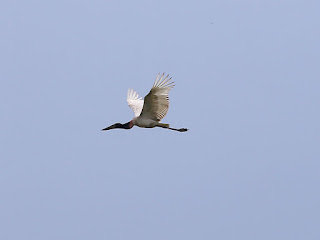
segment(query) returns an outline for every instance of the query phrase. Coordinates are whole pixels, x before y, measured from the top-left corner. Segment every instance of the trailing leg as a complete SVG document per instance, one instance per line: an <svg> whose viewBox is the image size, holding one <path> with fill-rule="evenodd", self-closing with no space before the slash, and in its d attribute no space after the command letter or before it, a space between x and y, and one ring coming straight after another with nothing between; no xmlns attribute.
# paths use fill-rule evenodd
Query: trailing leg
<svg viewBox="0 0 320 240"><path fill-rule="evenodd" d="M182 132L188 131L190 129L184 128L177 129L175 128L170 128L170 125L168 124L161 123L157 123L156 127L161 127L163 128L172 130Z"/></svg>

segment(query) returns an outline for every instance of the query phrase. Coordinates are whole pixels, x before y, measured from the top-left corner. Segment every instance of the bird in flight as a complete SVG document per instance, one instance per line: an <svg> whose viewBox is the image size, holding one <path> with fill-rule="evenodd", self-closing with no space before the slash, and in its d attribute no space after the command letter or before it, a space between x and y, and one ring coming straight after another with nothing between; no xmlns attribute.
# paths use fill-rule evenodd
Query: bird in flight
<svg viewBox="0 0 320 240"><path fill-rule="evenodd" d="M105 128L101 131L114 129L118 128L123 129L130 129L134 126L145 128L149 128L160 127L167 129L183 132L188 131L187 127L178 129L169 127L169 124L161 123L160 122L165 116L167 114L169 107L169 99L168 95L170 90L174 87L174 82L171 82L169 76L164 77L164 72L161 76L159 73L149 93L145 96L144 100L140 97L136 91L132 89L129 89L127 95L127 102L129 106L133 111L135 116L132 120L125 124L117 123Z"/></svg>

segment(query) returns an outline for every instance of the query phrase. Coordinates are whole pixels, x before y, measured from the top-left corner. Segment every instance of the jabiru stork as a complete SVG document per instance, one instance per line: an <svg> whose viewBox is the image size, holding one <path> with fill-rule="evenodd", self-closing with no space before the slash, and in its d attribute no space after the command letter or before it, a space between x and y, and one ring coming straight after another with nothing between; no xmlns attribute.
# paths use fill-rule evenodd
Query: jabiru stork
<svg viewBox="0 0 320 240"><path fill-rule="evenodd" d="M169 76L164 77L164 72L161 76L159 73L149 93L145 96L144 100L140 97L136 91L132 89L129 89L127 95L127 102L129 106L133 111L135 116L132 120L124 124L116 123L106 128L102 129L102 131L106 130L117 129L115 128L124 129L130 129L134 126L145 128L150 128L159 127L176 131L185 132L189 130L186 128L182 128L178 129L169 127L169 124L161 123L160 122L165 116L167 114L169 107L169 99L168 95L170 90L174 87L174 82L171 82Z"/></svg>

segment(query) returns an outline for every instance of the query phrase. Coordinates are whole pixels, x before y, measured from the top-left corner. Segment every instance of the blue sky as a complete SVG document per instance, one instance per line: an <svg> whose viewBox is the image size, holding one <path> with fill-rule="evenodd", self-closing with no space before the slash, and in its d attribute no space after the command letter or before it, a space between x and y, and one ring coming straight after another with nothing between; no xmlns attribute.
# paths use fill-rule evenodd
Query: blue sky
<svg viewBox="0 0 320 240"><path fill-rule="evenodd" d="M16 239L162 239L319 239L320 193L319 189L320 129L319 98L320 80L319 15L320 5L318 1L164 1L1 1L0 6L1 53L0 90L1 109L0 162L0 239ZM117 122L126 123L134 117L126 102L127 88L134 88L143 96L147 95L159 71L171 74L176 85L170 93L170 111L163 121L174 127L188 127L191 131L182 133L161 129L143 129L136 127L128 131L120 129L101 133L101 129Z"/></svg>

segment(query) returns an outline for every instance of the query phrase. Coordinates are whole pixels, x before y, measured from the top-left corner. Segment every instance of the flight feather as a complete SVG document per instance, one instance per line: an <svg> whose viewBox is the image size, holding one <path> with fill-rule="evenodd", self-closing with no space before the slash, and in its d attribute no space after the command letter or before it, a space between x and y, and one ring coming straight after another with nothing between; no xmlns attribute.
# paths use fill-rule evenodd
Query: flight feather
<svg viewBox="0 0 320 240"><path fill-rule="evenodd" d="M154 120L159 121L163 118L164 118L168 111L169 107L169 99L168 95L170 90L174 87L174 82L171 82L169 76L164 77L164 72L161 76L159 73L156 79L152 88L148 94L144 99L144 101L143 108L141 113L141 117L147 117Z"/></svg>
<svg viewBox="0 0 320 240"><path fill-rule="evenodd" d="M127 101L128 105L133 111L135 115L135 117L138 117L140 114L142 110L144 103L144 101L135 90L131 89L129 89L127 95Z"/></svg>

